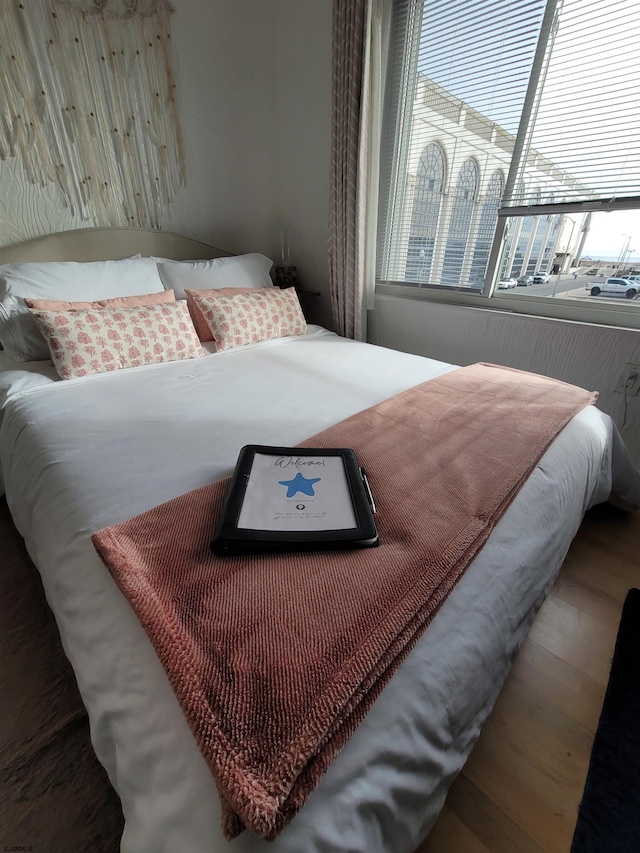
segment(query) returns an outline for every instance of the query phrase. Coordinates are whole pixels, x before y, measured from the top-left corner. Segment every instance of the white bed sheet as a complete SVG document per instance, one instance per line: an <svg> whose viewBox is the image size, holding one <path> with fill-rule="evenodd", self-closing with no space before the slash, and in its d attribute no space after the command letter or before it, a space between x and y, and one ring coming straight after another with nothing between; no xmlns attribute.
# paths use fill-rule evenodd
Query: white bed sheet
<svg viewBox="0 0 640 853"><path fill-rule="evenodd" d="M5 405L11 397L27 389L37 387L57 381L59 378L52 363L47 361L23 362L18 362L13 359L4 351L0 351L0 425L1 423ZM0 468L0 498L4 493L4 485L1 465Z"/></svg>
<svg viewBox="0 0 640 853"><path fill-rule="evenodd" d="M271 844L246 832L231 843L222 838L217 790L145 632L91 546L90 533L230 473L242 444L294 444L345 417L455 366L339 338L314 327L306 337L268 342L199 359L12 389L0 431L0 455L10 510L39 570L90 717L93 746L121 797L126 821L121 849L127 853L256 853L411 852L427 833L500 690L510 664L553 580L587 507L608 498L612 488L619 504L630 507L640 502L640 486L610 419L591 406L578 415L558 437L430 626L289 827Z"/></svg>
<svg viewBox="0 0 640 853"><path fill-rule="evenodd" d="M34 390L40 387L62 381L59 376L51 360L43 361L17 361L9 356L6 352L0 350L0 426L6 404L15 396L29 390ZM215 353L215 343L205 342L201 345L208 354ZM2 470L0 466L0 497L5 494Z"/></svg>

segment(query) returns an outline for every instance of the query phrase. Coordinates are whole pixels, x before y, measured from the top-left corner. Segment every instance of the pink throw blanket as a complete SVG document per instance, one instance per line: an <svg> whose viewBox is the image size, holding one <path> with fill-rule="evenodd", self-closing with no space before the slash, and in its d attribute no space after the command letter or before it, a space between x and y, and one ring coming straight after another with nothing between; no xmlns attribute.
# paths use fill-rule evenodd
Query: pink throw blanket
<svg viewBox="0 0 640 853"><path fill-rule="evenodd" d="M172 500L137 517L93 534L93 542L153 642L200 748L218 784L223 803L225 835L232 838L246 826L272 840L290 821L478 552L549 444L575 413L597 399L593 393L539 376L480 363L436 378L351 417L304 442L305 447L352 447L368 473L378 508L379 549L223 558L211 554L210 543L229 481L218 482Z"/></svg>

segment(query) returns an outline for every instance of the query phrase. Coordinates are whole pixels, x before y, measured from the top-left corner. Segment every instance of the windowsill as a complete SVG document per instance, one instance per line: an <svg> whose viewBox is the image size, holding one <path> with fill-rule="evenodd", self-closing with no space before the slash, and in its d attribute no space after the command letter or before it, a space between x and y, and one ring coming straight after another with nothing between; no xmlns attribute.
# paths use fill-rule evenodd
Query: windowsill
<svg viewBox="0 0 640 853"><path fill-rule="evenodd" d="M438 303L531 316L634 330L640 330L640 298L637 310L629 310L629 306L615 304L611 298L611 304L596 304L552 297L536 296L517 293L518 288L507 294L499 293L489 298L478 292L451 289L444 287L410 287L399 284L377 283L375 293L399 298Z"/></svg>

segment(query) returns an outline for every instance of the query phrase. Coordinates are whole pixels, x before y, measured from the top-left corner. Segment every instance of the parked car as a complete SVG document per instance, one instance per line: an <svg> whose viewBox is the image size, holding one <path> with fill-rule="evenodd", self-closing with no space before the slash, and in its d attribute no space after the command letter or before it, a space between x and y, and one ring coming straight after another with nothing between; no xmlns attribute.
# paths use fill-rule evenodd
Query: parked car
<svg viewBox="0 0 640 853"><path fill-rule="evenodd" d="M537 273L533 275L533 284L545 284L549 283L550 279L550 275L543 273Z"/></svg>
<svg viewBox="0 0 640 853"><path fill-rule="evenodd" d="M516 279L511 278L499 281L498 286L499 289L508 289L515 288L517 283Z"/></svg>
<svg viewBox="0 0 640 853"><path fill-rule="evenodd" d="M608 293L622 295L629 299L634 299L640 292L640 282L618 277L612 277L600 282L591 282L586 285L586 290L588 290L592 296L597 296L601 293Z"/></svg>
<svg viewBox="0 0 640 853"><path fill-rule="evenodd" d="M517 280L517 286L528 286L534 283L534 275L522 275Z"/></svg>

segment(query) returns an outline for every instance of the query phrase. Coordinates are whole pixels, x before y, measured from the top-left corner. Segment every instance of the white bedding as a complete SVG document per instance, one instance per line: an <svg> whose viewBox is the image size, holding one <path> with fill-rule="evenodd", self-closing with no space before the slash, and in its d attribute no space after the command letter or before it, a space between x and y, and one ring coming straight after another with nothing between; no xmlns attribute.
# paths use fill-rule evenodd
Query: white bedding
<svg viewBox="0 0 640 853"><path fill-rule="evenodd" d="M28 389L43 385L50 384L59 380L58 375L51 361L36 361L22 362L13 360L6 352L0 350L0 423L5 405L11 397Z"/></svg>
<svg viewBox="0 0 640 853"><path fill-rule="evenodd" d="M7 392L0 432L0 458L10 510L41 576L89 713L94 747L122 800L126 824L121 848L128 853L245 853L261 851L299 853L412 851L429 830L499 691L512 660L553 581L586 508L609 497L612 487L618 504L630 507L640 502L639 482L610 419L591 406L573 419L550 448L466 574L296 818L275 842L267 843L246 832L231 843L221 837L217 791L148 638L90 544L90 532L132 516L170 498L229 474L242 444L294 444L345 417L455 366L343 339L314 326L307 336L263 343L194 360L148 366L60 382L41 372L39 380L20 376Z"/></svg>
<svg viewBox="0 0 640 853"><path fill-rule="evenodd" d="M6 404L10 398L26 390L55 382L59 379L52 362L35 361L31 362L18 362L13 359L5 351L0 351L0 426ZM2 468L0 464L0 497L5 494Z"/></svg>

